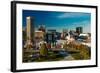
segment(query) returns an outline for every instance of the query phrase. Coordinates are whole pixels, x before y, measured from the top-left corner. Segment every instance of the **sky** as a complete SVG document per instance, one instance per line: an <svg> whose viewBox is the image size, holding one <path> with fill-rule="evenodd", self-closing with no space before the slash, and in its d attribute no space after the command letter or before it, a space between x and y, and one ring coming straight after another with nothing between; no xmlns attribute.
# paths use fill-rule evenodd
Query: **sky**
<svg viewBox="0 0 100 73"><path fill-rule="evenodd" d="M36 29L40 26L38 25L45 25L46 29L46 30L51 29L56 29L56 31L61 32L62 32L63 29L74 30L76 30L76 27L83 27L83 32L86 33L90 33L91 31L91 13L76 12L62 12L48 11L43 11L29 10L23 10L22 15L22 21L23 27L26 27L26 17L30 16L34 18L34 19L33 23Z"/></svg>

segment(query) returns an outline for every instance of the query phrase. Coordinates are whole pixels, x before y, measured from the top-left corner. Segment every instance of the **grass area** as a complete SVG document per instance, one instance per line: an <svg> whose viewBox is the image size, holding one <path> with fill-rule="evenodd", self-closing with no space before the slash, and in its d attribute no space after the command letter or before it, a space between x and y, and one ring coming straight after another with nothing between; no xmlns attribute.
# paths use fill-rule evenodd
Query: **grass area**
<svg viewBox="0 0 100 73"><path fill-rule="evenodd" d="M72 57L76 60L82 60L83 58L83 56L79 53L76 53L72 54Z"/></svg>
<svg viewBox="0 0 100 73"><path fill-rule="evenodd" d="M46 61L44 62L49 61L58 61L63 59L65 58L57 53L52 52L54 51L49 51L47 56L40 56L36 58L29 57L31 58L27 57L25 59L25 56L23 62L42 62Z"/></svg>

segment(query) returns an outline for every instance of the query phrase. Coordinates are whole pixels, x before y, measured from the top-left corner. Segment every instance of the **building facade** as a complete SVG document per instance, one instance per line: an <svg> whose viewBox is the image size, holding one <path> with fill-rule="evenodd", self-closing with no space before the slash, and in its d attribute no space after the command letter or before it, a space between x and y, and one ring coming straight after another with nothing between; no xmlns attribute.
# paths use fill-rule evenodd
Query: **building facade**
<svg viewBox="0 0 100 73"><path fill-rule="evenodd" d="M76 27L76 31L78 34L83 33L83 28L81 27Z"/></svg>
<svg viewBox="0 0 100 73"><path fill-rule="evenodd" d="M27 25L26 28L27 26L26 31L27 39L32 40L33 38L33 18L31 17L26 17L27 22L26 20Z"/></svg>
<svg viewBox="0 0 100 73"><path fill-rule="evenodd" d="M28 16L27 18L26 16L26 41L25 48L29 48L33 46L34 37L34 33L33 20L34 22L33 17Z"/></svg>

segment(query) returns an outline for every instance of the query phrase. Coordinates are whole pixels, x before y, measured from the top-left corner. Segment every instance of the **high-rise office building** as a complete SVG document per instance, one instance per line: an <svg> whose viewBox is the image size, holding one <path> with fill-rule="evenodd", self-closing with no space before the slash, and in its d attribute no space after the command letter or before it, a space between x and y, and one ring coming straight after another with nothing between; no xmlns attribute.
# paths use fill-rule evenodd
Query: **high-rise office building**
<svg viewBox="0 0 100 73"><path fill-rule="evenodd" d="M33 18L31 17L26 17L27 22L26 20L27 24L26 28L27 26L26 31L27 35L26 33L27 36L27 39L32 40L33 36L33 24L32 26L33 22Z"/></svg>
<svg viewBox="0 0 100 73"><path fill-rule="evenodd" d="M47 31L49 32L46 33L46 38L45 39L47 43L52 44L56 43L56 37L57 39L56 34L56 30L55 29L51 29Z"/></svg>
<svg viewBox="0 0 100 73"><path fill-rule="evenodd" d="M76 27L76 31L78 34L83 33L83 28L81 27Z"/></svg>
<svg viewBox="0 0 100 73"><path fill-rule="evenodd" d="M23 62L25 62L28 61L26 62L31 61L30 56L32 56L32 51L34 48L34 32L33 21L34 21L32 17L28 16L27 18L26 16L26 38L24 48L26 49L23 49ZM28 52L28 53L27 54L27 52Z"/></svg>
<svg viewBox="0 0 100 73"><path fill-rule="evenodd" d="M34 31L33 22L33 18L29 16L27 17L26 18L26 42L25 46L27 49L28 46L32 46L33 45L34 37Z"/></svg>

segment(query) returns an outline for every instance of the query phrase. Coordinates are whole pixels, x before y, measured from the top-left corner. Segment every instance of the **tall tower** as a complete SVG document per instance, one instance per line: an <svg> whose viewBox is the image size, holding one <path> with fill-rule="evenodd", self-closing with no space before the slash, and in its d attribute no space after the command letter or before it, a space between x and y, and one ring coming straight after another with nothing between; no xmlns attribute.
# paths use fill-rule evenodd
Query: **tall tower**
<svg viewBox="0 0 100 73"><path fill-rule="evenodd" d="M34 33L33 22L33 18L29 16L27 17L26 18L26 41L25 48L32 48L33 44L34 37Z"/></svg>
<svg viewBox="0 0 100 73"><path fill-rule="evenodd" d="M33 29L32 23L33 19L33 18L29 16L30 17L26 17L27 22L26 20L27 26L26 30L27 40L32 40L33 34L32 35Z"/></svg>
<svg viewBox="0 0 100 73"><path fill-rule="evenodd" d="M31 61L30 56L34 55L33 54L32 49L33 51L34 44L33 40L34 42L34 31L33 22L33 18L29 16L27 17L26 18L26 39L24 47L25 49L23 51L23 62L26 62L27 59L27 63L29 61L30 62Z"/></svg>

